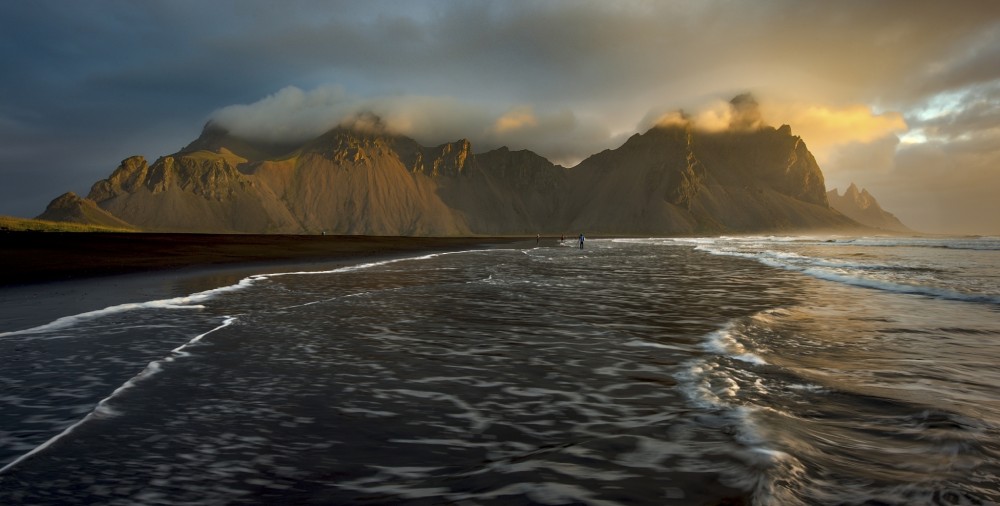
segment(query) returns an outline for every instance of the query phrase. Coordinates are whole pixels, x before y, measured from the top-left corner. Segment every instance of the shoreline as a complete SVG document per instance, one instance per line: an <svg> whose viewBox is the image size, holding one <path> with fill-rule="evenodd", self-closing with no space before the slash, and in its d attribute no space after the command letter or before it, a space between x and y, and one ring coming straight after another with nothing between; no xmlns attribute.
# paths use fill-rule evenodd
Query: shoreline
<svg viewBox="0 0 1000 506"><path fill-rule="evenodd" d="M453 251L477 246L492 247L503 244L528 243L529 237L431 237L248 235L130 233L91 233L14 232L0 234L0 288L125 274L195 268L256 264L263 267L273 264L296 264L361 259L387 255L439 251Z"/></svg>
<svg viewBox="0 0 1000 506"><path fill-rule="evenodd" d="M173 298L233 284L250 275L301 270L326 270L373 261L413 256L428 253L509 246L535 247L535 237L513 237L418 238L414 237L160 234L112 233L19 233L0 233L0 333L30 328L51 322L60 317L79 314L120 304ZM554 243L550 237L543 245Z"/></svg>

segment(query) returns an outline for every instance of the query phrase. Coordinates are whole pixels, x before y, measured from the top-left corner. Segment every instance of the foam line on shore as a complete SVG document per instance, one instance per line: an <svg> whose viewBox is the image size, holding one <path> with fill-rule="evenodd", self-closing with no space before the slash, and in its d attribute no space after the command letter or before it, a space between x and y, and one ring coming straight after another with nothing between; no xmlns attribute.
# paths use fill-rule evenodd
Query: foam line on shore
<svg viewBox="0 0 1000 506"><path fill-rule="evenodd" d="M79 322L119 313L143 309L201 309L205 307L199 304L220 294L234 291L250 286L256 279L252 276L244 279L235 284L208 290L185 296L144 302L118 304L101 309L59 318L51 322L31 328L0 333L0 338L11 336L37 334L69 327Z"/></svg>
<svg viewBox="0 0 1000 506"><path fill-rule="evenodd" d="M902 282L872 277L879 272L934 272L938 270L919 265L900 265L889 263L882 264L815 257L768 248L767 241L775 240L770 238L721 238L708 238L673 239L674 244L693 245L695 250L717 255L751 259L768 266L801 273L817 279L894 293L925 296L962 302L1000 304L1000 296L987 293L965 293L944 287L932 286L928 284ZM879 247L898 246L941 248L937 243L922 242L888 241L884 244L876 243ZM968 247L964 249L991 250L985 246L980 248Z"/></svg>
<svg viewBox="0 0 1000 506"><path fill-rule="evenodd" d="M236 317L225 317L222 324L193 338L186 343L172 350L170 355L151 362L141 371L114 390L111 394L103 399L85 416L62 431L26 453L0 468L1 475L32 456L42 451L63 438L69 435L79 427L91 419L116 415L115 411L110 407L109 402L124 392L132 388L142 381L162 371L162 364L174 361L178 357L186 356L185 348L198 342L206 336L232 324L236 321Z"/></svg>
<svg viewBox="0 0 1000 506"><path fill-rule="evenodd" d="M763 432L757 420L757 412L765 408L740 400L739 395L741 388L736 369L748 372L755 368L768 365L764 359L746 349L733 335L738 333L737 320L730 320L719 329L705 334L700 345L707 355L687 360L686 367L675 375L680 389L694 405L718 416L720 420L735 427L734 439L747 449L739 455L759 473L732 477L734 486L752 491L753 502L772 503L775 491L784 476L794 477L801 474L803 467L796 457L776 448ZM742 362L747 365L728 364L720 358ZM766 314L762 312L750 318Z"/></svg>
<svg viewBox="0 0 1000 506"><path fill-rule="evenodd" d="M302 271L262 274L249 276L234 284L208 290L185 296L139 303L129 303L112 306L102 309L60 318L49 323L23 330L0 333L0 337L36 334L68 327L78 322L118 313L147 308L176 309L199 309L205 307L198 304L218 295L248 287L260 280L278 276L326 274L355 271L408 260L425 260L448 254L478 252L488 250L464 250L460 251L434 253L413 257L404 257L353 265L325 271ZM233 316L227 316L221 325L196 336L186 343L171 350L169 355L149 363L144 369L117 388L109 395L103 399L85 416L48 440L0 468L0 475L67 436L87 421L104 416L114 416L115 412L108 403L125 391L135 386L140 382L162 371L162 365L188 355L186 348L201 341L204 337L234 323L238 319Z"/></svg>
<svg viewBox="0 0 1000 506"><path fill-rule="evenodd" d="M144 309L204 309L201 303L221 294L246 288L258 281L278 276L329 274L355 271L408 260L423 260L449 254L489 251L485 249L468 250L434 253L413 257L396 258L373 262L351 265L334 269L317 271L293 271L251 275L234 284L216 288L184 296L150 301L119 304L96 310L62 317L45 324L25 329L4 332L0 333L0 338L37 334L69 327L80 322L125 312Z"/></svg>
<svg viewBox="0 0 1000 506"><path fill-rule="evenodd" d="M446 255L503 250L503 248L495 248L491 249L478 249L455 251L451 251L431 253L418 256L395 258L372 262L339 267L335 269L315 271L295 271L271 273L252 276L259 279L276 277L294 275L309 275L330 274L356 271L404 261L417 260L426 260Z"/></svg>
<svg viewBox="0 0 1000 506"><path fill-rule="evenodd" d="M962 302L987 303L1000 305L1000 297L986 294L968 294L942 288L928 286L910 285L881 280L866 279L862 277L842 275L813 268L801 268L796 270L816 278L861 287L903 294L918 295Z"/></svg>

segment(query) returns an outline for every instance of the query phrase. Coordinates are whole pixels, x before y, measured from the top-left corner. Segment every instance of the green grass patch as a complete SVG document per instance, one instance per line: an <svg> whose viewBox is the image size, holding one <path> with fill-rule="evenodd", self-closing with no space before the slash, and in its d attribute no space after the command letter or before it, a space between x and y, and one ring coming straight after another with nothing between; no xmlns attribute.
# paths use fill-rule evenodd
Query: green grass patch
<svg viewBox="0 0 1000 506"><path fill-rule="evenodd" d="M138 232L136 229L83 224L68 222L57 222L13 217L9 216L0 216L0 231L5 232Z"/></svg>

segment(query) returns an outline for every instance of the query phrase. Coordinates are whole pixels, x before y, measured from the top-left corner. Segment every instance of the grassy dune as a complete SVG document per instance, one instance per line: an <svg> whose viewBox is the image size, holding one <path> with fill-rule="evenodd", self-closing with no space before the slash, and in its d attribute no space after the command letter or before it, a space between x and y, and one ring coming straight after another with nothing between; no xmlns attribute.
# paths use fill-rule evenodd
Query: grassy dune
<svg viewBox="0 0 1000 506"><path fill-rule="evenodd" d="M13 217L9 216L0 216L0 232L137 232L133 229L80 224L69 222L57 222Z"/></svg>

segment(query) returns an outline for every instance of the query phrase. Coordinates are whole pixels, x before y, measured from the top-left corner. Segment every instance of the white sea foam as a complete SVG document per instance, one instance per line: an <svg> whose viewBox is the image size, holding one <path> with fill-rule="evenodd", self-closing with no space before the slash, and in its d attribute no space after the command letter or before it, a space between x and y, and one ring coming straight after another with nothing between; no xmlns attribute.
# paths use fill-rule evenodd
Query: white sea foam
<svg viewBox="0 0 1000 506"><path fill-rule="evenodd" d="M652 342L636 339L623 343L624 346L633 347L645 347L674 350L685 351L690 351L690 348L685 347Z"/></svg>
<svg viewBox="0 0 1000 506"><path fill-rule="evenodd" d="M694 405L725 418L727 424L737 428L734 437L741 445L733 451L752 472L728 476L729 485L746 490L754 490L754 497L766 503L778 475L785 474L784 467L795 468L802 466L792 456L774 448L756 422L756 415L762 408L752 404L747 404L741 393L741 381L747 382L743 385L757 394L767 395L768 391L763 380L752 373L752 368L766 364L763 358L747 350L733 335L738 332L737 321L731 321L721 328L705 335L701 347L710 355L690 360L676 376L679 387ZM748 321L764 321L771 318L772 309L750 317ZM745 366L719 359L727 358L750 364L751 370Z"/></svg>
<svg viewBox="0 0 1000 506"><path fill-rule="evenodd" d="M861 237L843 240L843 242L861 246L871 246L892 248L899 247L932 248L987 251L994 250L1000 250L1000 239L993 237Z"/></svg>
<svg viewBox="0 0 1000 506"><path fill-rule="evenodd" d="M141 309L157 308L162 309L199 309L203 307L199 305L190 305L180 302L176 299L169 299L140 303L127 303L65 317L61 317L51 322L42 325L27 329L0 333L0 338L9 336L37 334L69 327L81 322L114 314Z"/></svg>
<svg viewBox="0 0 1000 506"><path fill-rule="evenodd" d="M985 294L977 294L963 293L944 288L922 285L912 285L858 276L847 275L822 269L807 268L800 270L804 273L817 278L862 287L897 293L928 296L950 300L970 302L983 302L995 304L1000 304L1000 296Z"/></svg>
<svg viewBox="0 0 1000 506"><path fill-rule="evenodd" d="M58 318L48 323L31 328L0 333L0 337L35 335L71 327L79 323L115 314L144 309L204 309L203 303L219 295L246 288L259 281L275 277L297 275L313 275L330 274L362 270L403 261L431 259L442 255L491 251L483 249L433 253L414 257L404 257L352 265L329 270L311 271L294 271L252 275L242 279L234 284L207 290L184 296L167 299L120 304L96 310ZM48 338L58 338L58 335Z"/></svg>
<svg viewBox="0 0 1000 506"><path fill-rule="evenodd" d="M494 249L477 249L454 251L450 251L431 253L419 256L395 258L366 263L356 264L326 270L304 271L294 271L263 274L252 276L253 280L287 276L324 275L358 271L401 262L410 261L427 260L447 255L473 253L493 251L502 251L501 247ZM520 250L510 250L513 251L522 251Z"/></svg>
<svg viewBox="0 0 1000 506"><path fill-rule="evenodd" d="M867 288L896 293L919 295L958 301L1000 304L1000 294L994 293L972 293L955 289L949 286L964 281L947 279L948 272L945 268L905 257L892 259L882 256L880 261L865 261L805 255L798 252L783 250L788 238L719 238L675 239L677 243L693 245L695 250L717 255L751 259L768 266L801 273L818 279ZM860 239L840 239L838 244L883 247L907 246L927 248L950 248L988 251L995 249L992 241L950 241L942 240L883 238L864 238ZM813 243L829 247L829 241L809 240Z"/></svg>
<svg viewBox="0 0 1000 506"><path fill-rule="evenodd" d="M222 324L193 338L187 343L172 350L170 355L149 363L144 369L117 388L108 396L98 402L94 409L84 417L33 449L12 461L0 469L0 475L32 456L42 451L61 439L69 435L79 427L90 420L104 418L119 414L111 407L110 402L124 392L134 387L140 382L153 376L162 370L162 364L173 361L178 357L188 355L183 350L187 347L198 342L207 335L230 325L236 321L236 317L226 317Z"/></svg>
<svg viewBox="0 0 1000 506"><path fill-rule="evenodd" d="M734 359L749 363L756 365L766 365L767 361L755 354L747 351L744 346L731 336L732 326L727 326L726 328L710 333L703 342L703 348L711 352Z"/></svg>
<svg viewBox="0 0 1000 506"><path fill-rule="evenodd" d="M78 323L120 313L144 309L201 309L205 306L198 304L221 294L241 289L249 286L258 279L256 275L241 280L236 284L204 291L185 296L137 303L128 303L111 306L101 309L59 318L51 322L28 329L0 333L0 338L10 336L39 334L71 327Z"/></svg>

